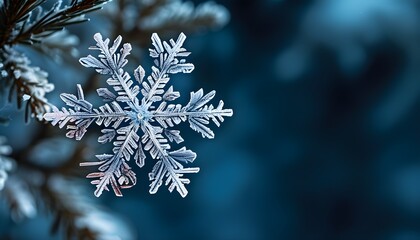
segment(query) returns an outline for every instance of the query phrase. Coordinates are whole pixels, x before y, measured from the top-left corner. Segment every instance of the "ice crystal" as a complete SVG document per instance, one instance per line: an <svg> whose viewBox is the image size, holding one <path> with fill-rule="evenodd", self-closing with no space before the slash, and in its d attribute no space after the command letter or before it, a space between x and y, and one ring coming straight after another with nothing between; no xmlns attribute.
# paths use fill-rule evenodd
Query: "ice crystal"
<svg viewBox="0 0 420 240"><path fill-rule="evenodd" d="M86 178L95 178L91 183L96 185L95 196L99 197L110 184L116 196L122 196L121 189L133 187L136 183L136 175L127 162L132 158L139 167L143 167L146 159L145 151L149 152L150 156L157 161L149 176L150 182L150 193L155 194L164 181L171 192L176 189L183 198L189 193L184 185L190 183L189 179L182 176L187 173L197 173L200 169L196 167L184 167L183 164L192 163L196 157L196 153L183 147L177 150L171 151L169 143L174 142L178 144L184 141L179 131L172 128L176 125L188 121L192 129L198 132L205 138L214 138L214 132L207 126L212 120L218 127L225 117L233 116L232 109L223 109L224 102L220 101L217 107L206 104L215 97L215 90L204 95L202 89L191 93L189 102L184 106L180 104L167 104L179 97L181 93L174 91L173 86L168 86L171 74L182 73L191 73L195 66L184 59L191 54L182 46L186 38L182 32L177 40L162 41L156 33L151 36L153 47L150 51L150 56L155 59L151 74L145 80L145 70L140 66L134 70L134 82L131 77L123 68L127 63L127 58L131 50L131 45L127 42L120 47L122 39L119 35L110 47L110 39L103 39L100 33L93 35L97 45L89 49L100 51L98 58L90 55L79 60L82 65L89 68L94 68L99 74L108 75L107 83L113 90L106 88L97 89L98 96L109 102L97 108L85 99L81 86L77 85L78 96L71 94L61 94L61 98L69 108L58 109L54 107L53 112L44 114L45 120L49 121L54 125L59 124L60 129L67 125L68 132L65 136L80 140L87 131L88 127L93 123L105 127L100 131L104 134L97 139L101 143L113 142L112 154L95 155L99 161L81 163L80 166L98 166L99 171L88 174ZM141 98L137 97L141 92Z"/></svg>

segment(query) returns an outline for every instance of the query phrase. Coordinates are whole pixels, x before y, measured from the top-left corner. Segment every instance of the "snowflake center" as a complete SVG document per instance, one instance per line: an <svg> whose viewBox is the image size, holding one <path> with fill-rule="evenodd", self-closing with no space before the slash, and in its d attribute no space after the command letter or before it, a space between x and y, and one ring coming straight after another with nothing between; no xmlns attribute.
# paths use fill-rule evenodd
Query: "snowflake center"
<svg viewBox="0 0 420 240"><path fill-rule="evenodd" d="M137 116L137 120L142 121L146 120L145 119L145 117L142 113L138 113Z"/></svg>
<svg viewBox="0 0 420 240"><path fill-rule="evenodd" d="M142 123L149 120L151 117L150 113L145 109L142 107L140 107L140 108L135 116L135 120L139 123Z"/></svg>

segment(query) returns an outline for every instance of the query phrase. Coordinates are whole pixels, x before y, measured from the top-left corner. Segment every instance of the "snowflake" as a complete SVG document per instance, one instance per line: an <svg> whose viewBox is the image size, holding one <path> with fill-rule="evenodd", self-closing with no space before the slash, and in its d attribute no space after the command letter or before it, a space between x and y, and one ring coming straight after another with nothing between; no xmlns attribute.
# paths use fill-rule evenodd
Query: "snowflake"
<svg viewBox="0 0 420 240"><path fill-rule="evenodd" d="M192 163L196 157L196 153L183 147L174 151L170 151L170 142L180 143L184 141L179 131L171 128L188 120L191 128L200 133L205 138L214 138L214 132L207 126L212 120L218 127L225 117L230 117L234 112L230 109L223 109L224 102L220 101L217 107L206 104L215 97L215 90L205 95L202 89L191 93L189 102L184 106L177 104L167 104L179 97L180 93L173 90L173 86L167 87L171 74L181 73L191 73L195 66L184 59L191 54L182 47L186 37L182 32L177 40L162 41L155 32L151 37L154 48L150 49L150 56L155 59L152 74L145 79L145 70L140 65L134 72L135 84L128 73L123 70L131 50L131 46L128 42L120 47L122 39L120 35L109 48L109 39L103 40L102 35L98 33L93 36L97 45L89 49L101 51L97 58L90 55L79 60L84 67L93 68L100 74L109 76L107 83L113 88L114 92L106 88L97 89L98 96L109 102L97 108L93 108L92 104L85 99L81 86L77 84L78 96L70 94L61 94L61 98L69 108L58 109L54 107L53 112L44 114L44 119L61 128L67 125L67 137L80 140L93 122L104 128L100 131L104 134L97 139L99 143L113 142L112 154L95 155L99 161L81 163L80 166L98 166L99 171L88 174L86 178L95 178L91 183L96 185L95 196L99 197L110 185L117 196L122 196L121 189L133 187L136 183L136 175L128 164L129 160L133 157L135 162L140 168L144 166L146 156L144 150L149 152L150 156L157 161L149 176L150 182L150 193L155 194L164 181L171 193L175 188L183 198L189 193L184 185L190 183L189 179L182 176L187 173L197 173L199 168L186 168L182 164ZM138 132L143 132L141 137ZM142 97L138 98L140 92Z"/></svg>

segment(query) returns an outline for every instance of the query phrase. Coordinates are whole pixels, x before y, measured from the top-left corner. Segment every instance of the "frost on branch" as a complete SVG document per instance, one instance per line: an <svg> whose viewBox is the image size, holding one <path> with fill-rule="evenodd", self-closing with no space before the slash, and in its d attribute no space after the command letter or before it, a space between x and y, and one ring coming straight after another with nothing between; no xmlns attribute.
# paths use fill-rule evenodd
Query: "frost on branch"
<svg viewBox="0 0 420 240"><path fill-rule="evenodd" d="M44 113L49 111L50 107L44 94L53 90L53 85L47 81L47 73L39 68L30 65L29 59L25 56L17 52L15 48L16 45L26 45L31 47L58 60L67 55L76 53L75 46L78 42L78 38L67 31L63 30L66 26L87 21L88 19L85 14L102 8L102 5L110 0L69 0L65 1L59 0L52 4L51 8L46 9L45 5L52 1L38 0L0 0L0 79L2 83L1 89L9 88L9 102L15 93L19 109L26 100L26 119L28 120L30 113L41 120Z"/></svg>
<svg viewBox="0 0 420 240"><path fill-rule="evenodd" d="M12 170L13 165L13 161L9 158L7 157L11 152L11 147L7 145L5 145L6 140L4 137L0 137L0 191L4 188L6 181L8 177L8 173Z"/></svg>
<svg viewBox="0 0 420 240"><path fill-rule="evenodd" d="M230 18L229 11L223 6L212 1L204 2L196 5L190 1L174 0L127 0L123 1L112 1L110 7L101 12L105 13L107 18L111 20L114 26L113 32L119 32L123 31L126 38L134 44L139 44L143 46L147 46L150 34L157 32L162 36L166 36L181 32L191 33L222 28L227 24Z"/></svg>
<svg viewBox="0 0 420 240"><path fill-rule="evenodd" d="M15 97L19 109L26 100L26 108L25 106L26 118L28 119L30 111L34 117L41 119L44 113L50 111L50 105L45 95L54 89L54 85L48 82L48 74L44 71L37 67L31 66L28 58L22 54L15 51L11 48L5 48L5 50L0 52L0 59L2 59L2 63L0 63L0 79L4 79L3 83L9 88L9 102Z"/></svg>
<svg viewBox="0 0 420 240"><path fill-rule="evenodd" d="M229 13L224 7L213 2L205 2L195 7L192 2L185 2L174 0L168 2L155 10L154 13L141 19L139 22L140 27L146 30L150 30L155 31L161 29L174 29L168 26L176 26L185 28L185 30L193 31L197 29L208 28L217 28L226 24L229 20ZM149 6L154 4L158 4L160 1L152 1Z"/></svg>
<svg viewBox="0 0 420 240"><path fill-rule="evenodd" d="M2 197L4 197L9 207L12 219L15 221L20 221L27 218L31 218L35 217L37 213L37 209L35 197L31 190L31 185L30 187L28 183L28 179L25 179L26 176L31 176L32 178L32 173L23 173L28 175L24 176L21 176L22 172L19 174L13 174L6 183L4 188ZM33 178L30 180L33 181Z"/></svg>
<svg viewBox="0 0 420 240"><path fill-rule="evenodd" d="M50 232L55 233L61 231L65 232L65 239L134 239L131 231L123 221L97 205L95 201L86 195L85 188L71 178L60 176L62 175L52 175L48 180L45 187L42 189L41 196L45 199L48 210L53 213L54 220Z"/></svg>
<svg viewBox="0 0 420 240"><path fill-rule="evenodd" d="M23 44L29 44L40 43L47 37L64 29L64 27L70 25L88 21L85 14L102 8L102 5L110 0L71 0L65 1L59 0L54 3L50 9L46 10L43 6L44 0L2 0L0 4L0 48L6 45Z"/></svg>
<svg viewBox="0 0 420 240"><path fill-rule="evenodd" d="M7 156L11 154L12 150L10 146L6 145L6 138L0 136L0 197L7 202L11 215L12 219L16 221L22 220L24 218L28 218L32 217L36 215L36 210L35 201L32 193L30 193L29 189L23 178L19 175L16 167L15 160L8 157ZM30 181L34 181L33 177ZM28 177L28 174L24 175Z"/></svg>
<svg viewBox="0 0 420 240"><path fill-rule="evenodd" d="M156 162L149 176L150 182L150 193L155 194L162 184L166 184L171 192L176 189L183 198L189 193L185 186L191 181L183 175L189 173L197 173L200 168L184 166L193 162L196 157L196 153L184 147L175 150L171 150L171 144L179 144L183 142L180 131L173 129L178 124L188 121L191 128L206 138L214 138L214 134L209 125L211 120L218 127L225 117L230 117L234 112L230 109L224 109L222 100L216 107L208 103L215 97L215 91L205 94L202 89L191 93L189 102L185 105L168 103L180 97L180 93L176 91L168 84L172 74L193 72L194 64L188 63L186 59L190 54L183 46L186 37L182 32L176 41L172 39L168 42L162 41L156 33L152 35L152 46L150 56L155 59L151 74L147 77L144 69L140 66L134 70L134 78L122 68L127 64L127 58L131 50L131 45L126 43L121 46L122 37L118 36L111 44L109 39L103 39L102 35L98 33L93 36L97 44L89 49L100 51L98 57L90 55L80 59L80 63L86 67L95 69L99 74L106 75L109 88L98 88L97 93L107 103L97 108L85 99L81 85L77 86L77 96L72 94L61 94L61 98L69 108L53 108L53 112L44 114L44 119L61 128L67 126L67 137L79 140L83 137L90 125L94 123L102 127L102 135L98 138L98 142L103 143L112 142L114 146L111 153L96 155L97 161L81 163L80 166L98 166L98 171L88 174L86 178L92 178L92 184L96 185L95 196L99 197L103 192L111 187L117 196L122 196L121 189L130 188L136 184L136 175L128 163L132 158L138 167L144 167L147 152Z"/></svg>

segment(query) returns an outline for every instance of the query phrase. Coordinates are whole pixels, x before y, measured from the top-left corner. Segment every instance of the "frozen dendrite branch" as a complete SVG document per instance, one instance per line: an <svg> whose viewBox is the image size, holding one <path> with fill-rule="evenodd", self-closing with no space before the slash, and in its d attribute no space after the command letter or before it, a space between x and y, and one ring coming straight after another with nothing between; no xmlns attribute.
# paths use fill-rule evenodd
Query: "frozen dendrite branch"
<svg viewBox="0 0 420 240"><path fill-rule="evenodd" d="M88 174L87 178L96 178L92 182L96 187L95 196L100 196L110 185L117 196L122 196L120 189L129 188L136 184L136 176L127 162L132 158L140 168L144 166L146 156L144 150L148 151L151 157L157 161L148 177L151 181L149 193L154 194L164 181L171 192L176 188L183 198L189 193L184 185L190 183L189 179L183 177L184 173L197 173L200 168L187 168L181 165L193 162L196 157L196 153L183 147L171 152L169 142L182 143L183 139L179 131L171 128L183 122L188 121L192 129L200 133L203 137L214 138L214 132L207 126L211 119L218 127L225 117L233 116L232 109L223 109L224 104L221 100L217 106L205 105L216 95L214 90L204 96L202 89L191 93L189 102L184 106L177 104L167 104L179 97L180 93L167 86L171 74L193 72L194 64L187 63L185 57L191 55L182 46L187 36L181 33L177 40L162 41L157 34L152 34L152 43L154 48L150 50L150 56L155 59L151 75L145 79L145 70L140 66L134 70L135 83L123 68L127 63L127 58L131 50L131 45L127 43L120 48L122 37L118 36L110 48L108 39L103 40L102 35L98 33L94 35L96 46L89 48L100 52L97 58L90 55L79 60L84 67L93 67L98 73L109 76L107 83L113 88L114 93L107 88L98 88L98 95L109 102L95 109L91 103L85 100L81 85L77 86L78 96L70 94L61 94L61 98L69 108L58 109L54 108L52 113L46 113L43 117L54 125L59 124L60 129L67 125L67 137L74 138L79 141L93 122L105 128L101 130L103 135L98 138L98 142L102 143L113 142L113 154L96 155L99 161L82 163L81 166L99 166L98 171ZM138 97L140 92L142 97Z"/></svg>

